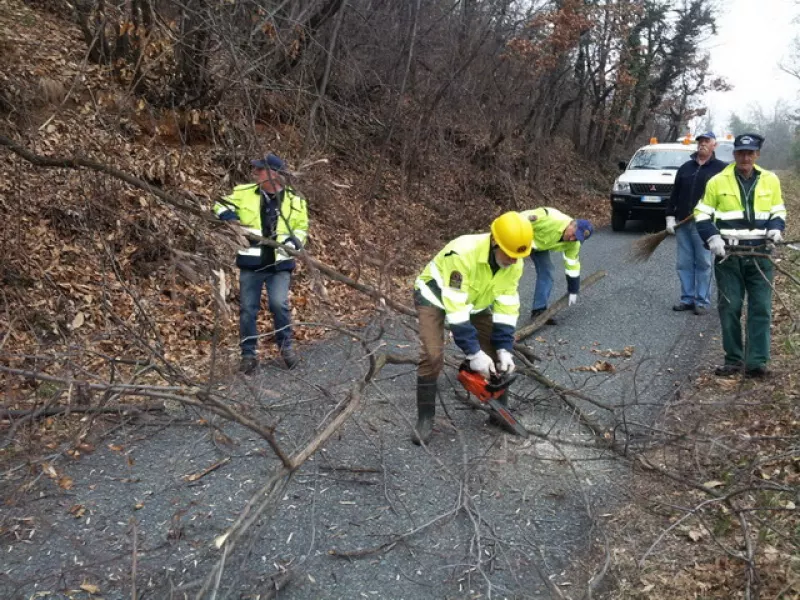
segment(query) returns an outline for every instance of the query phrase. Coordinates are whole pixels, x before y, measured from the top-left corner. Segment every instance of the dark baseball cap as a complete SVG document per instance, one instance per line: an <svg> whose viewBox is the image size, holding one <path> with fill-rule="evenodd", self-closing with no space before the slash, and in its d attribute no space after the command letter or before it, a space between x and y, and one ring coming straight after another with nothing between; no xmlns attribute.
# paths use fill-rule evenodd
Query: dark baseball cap
<svg viewBox="0 0 800 600"><path fill-rule="evenodd" d="M276 155L272 153L268 153L263 159L256 159L249 161L254 168L263 169L269 169L281 173L287 173L288 171L286 163Z"/></svg>
<svg viewBox="0 0 800 600"><path fill-rule="evenodd" d="M695 138L695 141L697 141L701 139L701 138L705 138L709 139L716 140L716 136L715 136L714 132L709 130L709 131L702 133L698 134Z"/></svg>
<svg viewBox="0 0 800 600"><path fill-rule="evenodd" d="M576 222L576 229L575 233L577 242L583 242L592 235L593 231L593 227L589 220L582 219L578 219Z"/></svg>
<svg viewBox="0 0 800 600"><path fill-rule="evenodd" d="M760 151L765 139L764 137L758 134L750 133L747 133L736 136L733 147L734 151L739 150L753 150Z"/></svg>

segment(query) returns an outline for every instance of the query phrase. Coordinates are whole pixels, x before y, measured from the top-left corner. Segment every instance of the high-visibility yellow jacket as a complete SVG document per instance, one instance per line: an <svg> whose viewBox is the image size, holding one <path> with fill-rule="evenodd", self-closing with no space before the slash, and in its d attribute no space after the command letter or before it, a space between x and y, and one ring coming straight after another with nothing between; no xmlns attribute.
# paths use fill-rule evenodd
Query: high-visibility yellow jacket
<svg viewBox="0 0 800 600"><path fill-rule="evenodd" d="M285 188L277 193L277 205L281 208L276 213L277 218L272 232L272 224L262 217L266 200L257 184L243 184L235 187L231 194L214 204L214 212L220 219L227 220L237 219L247 232L285 244L290 241L298 250L306 242L308 228L307 202L290 188ZM244 269L257 269L273 265L278 270L290 269L294 267L294 259L282 250L260 245L256 242L251 242L250 247L238 250L236 265Z"/></svg>
<svg viewBox="0 0 800 600"><path fill-rule="evenodd" d="M564 266L567 283L568 293L578 294L580 286L580 264L579 257L581 242L577 241L563 241L562 237L566 228L573 219L555 208L544 207L525 211L521 213L525 218L531 219L534 215L537 219L531 221L534 236L532 247L532 251L559 251L563 253Z"/></svg>
<svg viewBox="0 0 800 600"><path fill-rule="evenodd" d="M491 309L493 324L491 340L494 348L511 350L514 342L514 333L519 314L520 305L518 285L523 272L523 264L521 260L506 268L496 268L494 273L490 260L491 246L491 235L486 233L459 237L447 244L426 266L415 282L415 287L428 302L444 310L446 322L452 332L456 344L468 355L477 353L480 349L476 330L470 321L470 316Z"/></svg>
<svg viewBox="0 0 800 600"><path fill-rule="evenodd" d="M763 245L768 230L785 230L786 208L782 198L780 183L778 178L773 172L754 166L754 175L757 179L752 192L745 197L746 190L738 180L734 164L730 164L721 172L709 180L704 195L695 208L694 215L698 231L704 242L714 235L721 235L728 245Z"/></svg>

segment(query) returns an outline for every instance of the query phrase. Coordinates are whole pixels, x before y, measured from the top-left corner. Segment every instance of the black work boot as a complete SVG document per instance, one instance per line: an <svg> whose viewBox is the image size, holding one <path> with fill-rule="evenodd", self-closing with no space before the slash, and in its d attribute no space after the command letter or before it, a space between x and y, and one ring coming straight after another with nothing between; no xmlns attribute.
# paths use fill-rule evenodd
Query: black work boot
<svg viewBox="0 0 800 600"><path fill-rule="evenodd" d="M288 370L291 370L295 368L299 362L299 358L297 354L294 350L292 346L285 346L281 351L281 355Z"/></svg>
<svg viewBox="0 0 800 600"><path fill-rule="evenodd" d="M240 363L239 370L242 373L246 375L252 375L255 371L258 365L258 359L254 356L243 356Z"/></svg>
<svg viewBox="0 0 800 600"><path fill-rule="evenodd" d="M531 321L535 321L540 315L547 311L547 308L542 308L538 309L533 309L531 312ZM549 317L545 323L547 325L557 325L557 320L553 317Z"/></svg>
<svg viewBox="0 0 800 600"><path fill-rule="evenodd" d="M744 366L740 363L736 364L729 363L728 363L716 368L714 372L715 376L720 377L728 377L742 374Z"/></svg>
<svg viewBox="0 0 800 600"><path fill-rule="evenodd" d="M435 414L435 407L437 386L436 383L437 378L417 377L417 398L418 420L411 438L413 443L417 445L428 444L433 431L433 422Z"/></svg>

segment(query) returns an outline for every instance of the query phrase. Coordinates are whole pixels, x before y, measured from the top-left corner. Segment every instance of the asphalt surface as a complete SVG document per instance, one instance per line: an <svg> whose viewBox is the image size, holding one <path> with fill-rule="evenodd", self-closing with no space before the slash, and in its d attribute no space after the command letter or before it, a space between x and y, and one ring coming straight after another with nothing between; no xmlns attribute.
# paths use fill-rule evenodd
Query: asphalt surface
<svg viewBox="0 0 800 600"><path fill-rule="evenodd" d="M330 442L291 479L271 514L253 527L247 539L227 561L216 598L256 598L268 591L272 574L288 569L292 577L278 599L331 598L548 598L542 576L569 591L599 557L595 545L604 527L612 526L627 467L610 452L505 435L485 424L486 416L455 400L451 378L440 377L440 406L429 452L411 445L408 435L415 416L413 370L403 365L388 366L367 390L359 410ZM189 411L177 422L139 420L117 427L94 452L74 461L54 461L54 468L74 481L69 491L42 476L25 493L18 490L20 471L7 477L0 517L8 530L1 537L0 598L89 598L80 585L95 585L104 599L131 598L131 575L135 570L138 599L195 597L191 584L206 576L220 554L213 546L278 463L262 439L240 427ZM670 311L678 296L674 239L666 240L647 264L626 262L631 242L643 234L642 224L633 221L625 232L598 231L581 253L584 277L602 268L608 275L581 293L578 304L560 313L558 325L543 328L528 343L543 360L538 366L549 378L618 408L611 413L582 402L581 407L619 434L627 429L633 441L645 436L662 403L702 365L702 357L718 344L714 312L702 317ZM291 375L269 364L254 378L233 377L229 391L249 413L275 423L279 441L290 452L304 445L366 367L362 348L344 336L302 350L302 366ZM542 387L524 379L516 384L512 407L526 427L578 442L592 442L593 436L562 401ZM386 319L383 340L396 352L417 353L412 333L397 320ZM529 303L533 288L533 266L528 261L520 296ZM614 372L581 370L599 361L612 363ZM186 481L224 458L229 461L195 481ZM557 276L553 301L566 291L563 276ZM373 550L385 544L383 550L345 559L337 554ZM633 347L629 358L599 354ZM206 417L217 429L197 421ZM553 258L559 272L561 257Z"/></svg>

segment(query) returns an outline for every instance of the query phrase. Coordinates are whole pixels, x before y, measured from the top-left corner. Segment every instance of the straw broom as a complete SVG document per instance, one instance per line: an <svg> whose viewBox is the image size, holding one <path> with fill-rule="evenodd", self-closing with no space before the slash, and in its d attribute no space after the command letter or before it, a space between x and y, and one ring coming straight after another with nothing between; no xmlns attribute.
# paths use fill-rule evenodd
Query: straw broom
<svg viewBox="0 0 800 600"><path fill-rule="evenodd" d="M631 257L634 262L643 262L648 260L658 247L669 235L666 230L647 235L633 242L631 249ZM691 214L676 224L675 229L687 223L693 219L693 214Z"/></svg>

